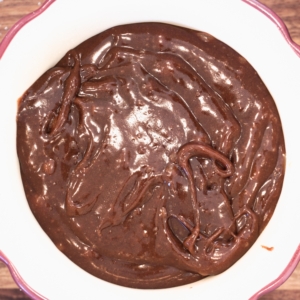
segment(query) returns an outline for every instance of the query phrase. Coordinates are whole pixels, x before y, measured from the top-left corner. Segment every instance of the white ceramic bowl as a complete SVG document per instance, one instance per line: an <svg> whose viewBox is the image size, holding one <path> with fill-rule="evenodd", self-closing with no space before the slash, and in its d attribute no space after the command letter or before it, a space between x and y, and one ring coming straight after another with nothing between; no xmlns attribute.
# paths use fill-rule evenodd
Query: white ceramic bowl
<svg viewBox="0 0 300 300"><path fill-rule="evenodd" d="M64 0L58 1L48 0L38 12L24 19L13 28L0 47L0 80L1 102L0 135L1 144L0 151L1 162L0 185L0 256L8 265L16 281L22 289L34 298L63 299L97 299L105 297L116 299L200 299L256 299L258 295L276 287L286 279L295 267L300 256L300 216L300 197L297 189L300 169L298 128L299 128L300 63L299 50L290 40L285 28L276 16L253 0L242 1L238 0L187 0L178 2L169 0L155 0L142 2L137 0L117 1L77 0L79 1ZM224 273L192 284L175 288L158 290L140 290L121 287L103 281L83 271L64 256L54 245L42 230L30 211L23 190L16 151L16 123L17 101L24 91L46 70L53 65L71 48L88 38L112 26L143 21L155 21L175 24L207 32L231 46L248 60L259 73L275 100L281 117L285 137L287 156L286 171L283 190L273 217L264 231L250 250L234 265ZM275 248L269 252L261 245ZM10 43L12 36L18 31L15 36ZM23 27L29 19L33 19Z"/></svg>

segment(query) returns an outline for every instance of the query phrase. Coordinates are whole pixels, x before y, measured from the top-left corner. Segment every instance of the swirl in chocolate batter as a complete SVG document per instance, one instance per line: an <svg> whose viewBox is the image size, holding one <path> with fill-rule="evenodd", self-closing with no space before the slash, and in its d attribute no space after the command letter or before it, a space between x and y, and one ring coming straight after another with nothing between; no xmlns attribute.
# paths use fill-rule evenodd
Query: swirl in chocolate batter
<svg viewBox="0 0 300 300"><path fill-rule="evenodd" d="M85 270L105 280L125 286L141 288L160 288L180 285L223 272L239 259L251 246L268 222L276 206L283 180L285 157L284 141L279 117L273 99L255 71L246 60L228 46L206 33L160 23L142 23L115 27L93 37L67 53L57 65L48 71L30 87L21 100L18 115L17 146L25 192L32 211L43 228L60 250Z"/></svg>

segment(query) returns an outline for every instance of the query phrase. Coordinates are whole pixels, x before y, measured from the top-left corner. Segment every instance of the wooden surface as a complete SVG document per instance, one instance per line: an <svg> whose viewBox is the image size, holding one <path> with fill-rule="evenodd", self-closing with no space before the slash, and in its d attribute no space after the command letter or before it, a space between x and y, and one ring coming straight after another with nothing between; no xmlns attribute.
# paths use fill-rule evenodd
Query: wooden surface
<svg viewBox="0 0 300 300"><path fill-rule="evenodd" d="M36 0L0 0L0 43L7 31L7 30L23 16L37 9L43 1L40 2ZM282 18L289 30L291 36L296 43L300 44L300 0L261 0L261 2L269 7L274 11ZM260 298L262 300L300 300L300 263L290 278L281 286L276 290ZM18 300L25 299L29 299L23 292L19 290L11 277L7 267L0 261L0 300L10 300L14 299Z"/></svg>

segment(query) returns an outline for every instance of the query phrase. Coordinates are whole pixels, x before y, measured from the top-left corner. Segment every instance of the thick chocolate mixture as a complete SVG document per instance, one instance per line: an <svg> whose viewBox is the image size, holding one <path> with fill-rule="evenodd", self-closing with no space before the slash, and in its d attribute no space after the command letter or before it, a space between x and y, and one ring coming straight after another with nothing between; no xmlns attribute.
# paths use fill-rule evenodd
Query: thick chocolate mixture
<svg viewBox="0 0 300 300"><path fill-rule="evenodd" d="M67 53L57 65L48 71L30 87L21 100L18 115L17 146L25 192L32 211L43 228L58 248L83 269L105 280L125 286L141 288L160 288L180 285L222 272L232 265L249 249L270 219L278 200L283 180L285 157L283 136L279 117L273 99L257 74L247 61L228 46L205 33L159 23L145 23L115 27L91 38Z"/></svg>

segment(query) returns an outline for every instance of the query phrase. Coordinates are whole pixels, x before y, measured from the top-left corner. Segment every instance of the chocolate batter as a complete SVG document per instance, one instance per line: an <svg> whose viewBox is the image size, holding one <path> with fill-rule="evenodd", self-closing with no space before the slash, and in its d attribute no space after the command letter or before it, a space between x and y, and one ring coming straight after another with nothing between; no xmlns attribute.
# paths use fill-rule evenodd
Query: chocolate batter
<svg viewBox="0 0 300 300"><path fill-rule="evenodd" d="M237 261L252 245L268 222L274 210L282 187L285 159L284 141L279 116L272 98L256 72L246 60L228 46L206 33L160 23L143 23L115 27L89 39L68 53L30 87L21 100L17 120L17 147L25 192L32 211L45 231L60 250L82 268L100 278L121 285L139 288L164 288L193 282L207 276L221 273Z"/></svg>

